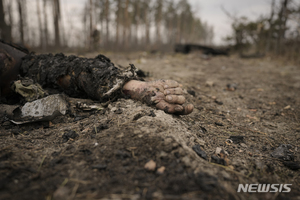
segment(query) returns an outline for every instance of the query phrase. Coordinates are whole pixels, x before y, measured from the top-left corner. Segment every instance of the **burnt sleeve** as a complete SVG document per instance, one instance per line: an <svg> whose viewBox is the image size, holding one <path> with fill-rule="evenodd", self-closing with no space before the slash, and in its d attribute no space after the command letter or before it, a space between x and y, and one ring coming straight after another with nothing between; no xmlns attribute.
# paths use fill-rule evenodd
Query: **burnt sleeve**
<svg viewBox="0 0 300 200"><path fill-rule="evenodd" d="M133 65L124 70L121 70L114 65L107 57L100 55L94 58L85 58L74 56L66 56L62 53L54 55L49 54L36 55L32 53L23 58L20 74L24 76L31 78L45 88L53 88L62 91L72 97L81 97L79 98L88 97L103 102L123 96L122 89L126 82L137 79L136 70Z"/></svg>

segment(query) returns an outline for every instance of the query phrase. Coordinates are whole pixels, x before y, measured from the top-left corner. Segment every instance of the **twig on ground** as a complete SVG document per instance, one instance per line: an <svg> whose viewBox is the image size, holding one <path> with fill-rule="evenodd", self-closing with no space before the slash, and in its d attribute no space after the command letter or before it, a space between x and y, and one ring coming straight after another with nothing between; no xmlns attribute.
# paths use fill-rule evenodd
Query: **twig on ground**
<svg viewBox="0 0 300 200"><path fill-rule="evenodd" d="M40 171L43 163L46 157L46 156L47 155L43 156L42 160L38 169L38 171Z"/></svg>

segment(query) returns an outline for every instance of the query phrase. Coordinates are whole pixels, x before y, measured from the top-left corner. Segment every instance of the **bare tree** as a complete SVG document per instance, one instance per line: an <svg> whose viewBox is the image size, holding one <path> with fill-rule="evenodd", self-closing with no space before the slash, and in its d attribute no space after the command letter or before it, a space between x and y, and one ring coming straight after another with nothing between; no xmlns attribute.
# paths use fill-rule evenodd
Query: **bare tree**
<svg viewBox="0 0 300 200"><path fill-rule="evenodd" d="M135 38L135 44L138 45L139 41L139 31L140 17L141 19L140 12L140 0L135 0L131 3L133 3L133 9L132 22L135 26L135 34L134 32Z"/></svg>
<svg viewBox="0 0 300 200"><path fill-rule="evenodd" d="M146 47L146 49L149 48L150 42L150 28L151 20L150 16L151 12L151 8L150 5L151 1L146 0L142 0L141 12L142 14L141 20L145 28L144 37L144 44Z"/></svg>
<svg viewBox="0 0 300 200"><path fill-rule="evenodd" d="M269 27L267 39L266 46L266 50L264 51L268 52L270 49L270 48L272 37L274 27L273 25L273 21L275 9L275 0L272 0L271 5L271 12L270 16L268 20Z"/></svg>
<svg viewBox="0 0 300 200"><path fill-rule="evenodd" d="M86 2L84 7L83 14L83 19L82 17L83 23L83 29L84 33L83 31L85 37L83 38L85 38L84 43L84 45L87 49L89 46L89 40L90 36L89 35L88 20L89 11L88 9L89 5L88 7L88 2Z"/></svg>
<svg viewBox="0 0 300 200"><path fill-rule="evenodd" d="M11 26L6 23L5 20L5 16L4 9L3 0L0 0L0 27L1 35L1 39L5 40L10 41L12 40L11 33Z"/></svg>
<svg viewBox="0 0 300 200"><path fill-rule="evenodd" d="M42 27L42 23L40 9L40 3L39 5L40 0L38 0L36 1L37 5L37 13L38 23L40 35L40 46L42 46L43 48L44 44L43 31Z"/></svg>
<svg viewBox="0 0 300 200"><path fill-rule="evenodd" d="M117 7L116 12L116 32L115 45L115 49L118 49L119 45L119 38L120 32L119 34L120 29L121 15L122 11L120 10L122 9L121 2L122 4L121 0L116 0L117 5L115 6Z"/></svg>
<svg viewBox="0 0 300 200"><path fill-rule="evenodd" d="M128 45L128 37L129 33L128 35L129 27L129 16L128 12L129 0L126 0L123 11L123 18L124 16L123 21L123 46L124 44L123 48L127 49Z"/></svg>
<svg viewBox="0 0 300 200"><path fill-rule="evenodd" d="M177 23L176 38L176 42L179 43L181 42L181 21L182 21L181 17L181 13L178 13L177 16Z"/></svg>
<svg viewBox="0 0 300 200"><path fill-rule="evenodd" d="M24 16L23 11L24 1L20 0L17 1L18 5L19 19L19 25L20 39L22 44L24 44Z"/></svg>
<svg viewBox="0 0 300 200"><path fill-rule="evenodd" d="M163 4L163 0L156 0L155 16L156 30L156 43L157 45L161 43L161 28L162 14Z"/></svg>
<svg viewBox="0 0 300 200"><path fill-rule="evenodd" d="M91 49L93 45L93 41L92 37L93 33L93 0L89 0L89 37L90 35L89 40L89 48Z"/></svg>
<svg viewBox="0 0 300 200"><path fill-rule="evenodd" d="M100 40L100 35L104 36L103 46L106 48L113 46L117 49L121 49L121 43L124 50L133 47L149 49L150 45L154 44L157 49L163 45L167 45L171 46L177 40L179 42L186 42L199 41L199 37L208 39L206 32L201 30L208 28L203 26L200 20L195 17L187 0L87 0L86 1L83 18L85 39L78 43L80 45L84 43L90 49L98 47ZM27 22L26 17L27 13L26 9L28 4L26 0L15 0L17 7L17 11L19 15L19 19L17 28L20 35L20 39L21 43L31 42L30 44L42 46L44 50L49 45L51 37L49 30L49 24L48 12L52 12L50 18L53 16L54 32L53 30L54 46L59 47L69 44L65 34L66 26L61 19L62 15L62 8L59 0L36 0L36 9L37 29L28 28L31 22ZM11 40L11 28L13 23L13 19L12 9L13 1L6 1L0 0L0 33L2 39ZM110 34L112 23L115 27L115 36ZM132 42L136 45L129 46ZM68 23L73 24L70 20ZM100 24L100 31L98 29Z"/></svg>
<svg viewBox="0 0 300 200"><path fill-rule="evenodd" d="M155 42L156 48L167 41L167 45L172 46L174 43L177 35L178 42L185 42L200 41L200 37L205 38L206 34L205 35L203 29L207 28L202 25L201 21L196 18L191 10L191 7L187 0L174 1L168 0L99 0L95 1L91 0L86 0L87 3L84 12L83 20L86 33L88 35L87 40L87 46L91 47L91 31L94 33L98 22L100 22L100 31L105 34L104 47L109 48L112 41L115 50L128 49L133 40L136 48L138 43L145 49L149 49L151 44L151 39L155 37ZM114 37L110 37L110 26L114 22L115 29L115 33ZM153 34L150 30L153 24L157 33ZM211 27L208 27L207 33L209 32L211 37L213 36ZM91 15L94 4L96 18ZM115 15L112 17L111 13ZM166 32L164 35L162 31Z"/></svg>
<svg viewBox="0 0 300 200"><path fill-rule="evenodd" d="M100 29L101 33L105 34L103 30L105 29L104 24L106 23L107 17L106 19L106 14L108 14L109 16L110 7L108 7L108 10L105 9L107 9L106 6L107 6L106 4L106 0L97 0L96 2L96 6L98 9L98 11L96 17L97 15L97 21L95 17L95 24L97 24L97 22L100 22ZM109 2L110 4L109 0L108 0L108 4ZM109 6L111 4L107 5ZM106 35L107 33L105 32ZM105 12L107 11L107 13Z"/></svg>
<svg viewBox="0 0 300 200"><path fill-rule="evenodd" d="M175 5L173 1L169 1L167 5L166 11L164 15L164 21L167 33L167 41L169 44L173 44L175 41L174 42L174 37L176 32L177 24L177 17Z"/></svg>
<svg viewBox="0 0 300 200"><path fill-rule="evenodd" d="M7 12L9 20L9 24L8 22L9 26L9 28L10 30L8 31L12 32L13 22L13 16L12 11L13 13L12 7L12 3L13 2L9 1L7 3Z"/></svg>
<svg viewBox="0 0 300 200"><path fill-rule="evenodd" d="M110 11L110 1L108 0L106 0L105 5L105 13L106 29L106 40L105 44L108 49L109 45L109 33L110 35L109 31L109 27L110 19L109 13L110 15L109 9Z"/></svg>
<svg viewBox="0 0 300 200"><path fill-rule="evenodd" d="M54 23L55 39L55 45L56 47L60 47L61 46L60 35L60 29L59 25L60 19L60 0L53 0L53 11Z"/></svg>
<svg viewBox="0 0 300 200"><path fill-rule="evenodd" d="M43 5L44 21L44 33L45 41L44 50L48 47L49 43L48 34L48 24L47 9L47 0L45 0L43 1Z"/></svg>
<svg viewBox="0 0 300 200"><path fill-rule="evenodd" d="M281 3L281 7L280 11L278 15L278 25L279 27L277 40L276 47L276 51L279 55L283 51L282 44L285 34L286 30L286 24L288 16L287 10L287 6L289 2L289 0L283 0Z"/></svg>
<svg viewBox="0 0 300 200"><path fill-rule="evenodd" d="M127 20L126 27L128 31L127 38L128 41L131 45L132 37L132 13L133 15L132 8L132 1L130 0L128 0L127 11Z"/></svg>

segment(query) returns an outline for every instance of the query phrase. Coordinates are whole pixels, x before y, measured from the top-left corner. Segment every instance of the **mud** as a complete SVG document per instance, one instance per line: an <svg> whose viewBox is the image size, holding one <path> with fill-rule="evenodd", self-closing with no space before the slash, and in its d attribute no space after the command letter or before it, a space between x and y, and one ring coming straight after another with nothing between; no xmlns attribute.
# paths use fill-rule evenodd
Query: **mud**
<svg viewBox="0 0 300 200"><path fill-rule="evenodd" d="M212 199L300 199L299 167L300 99L299 93L300 85L300 67L273 61L267 59L243 60L237 57L215 57L209 60L202 60L198 54L182 55L107 54L116 64L132 63L150 75L146 80L165 79L173 79L182 84L186 91L187 101L194 104L195 110L190 115L184 116L170 115L137 101L120 98L101 111L88 111L76 110L76 115L70 113L64 116L59 116L50 123L36 123L16 126L1 116L0 123L0 199ZM277 184L292 184L291 192L238 193L237 189L239 183L246 184L264 183ZM145 166L151 159L157 164L154 171L146 170ZM271 156L283 153L288 156L287 160ZM227 90L227 84L235 84L235 90ZM159 169L165 167L163 174ZM86 55L92 57L96 55Z"/></svg>

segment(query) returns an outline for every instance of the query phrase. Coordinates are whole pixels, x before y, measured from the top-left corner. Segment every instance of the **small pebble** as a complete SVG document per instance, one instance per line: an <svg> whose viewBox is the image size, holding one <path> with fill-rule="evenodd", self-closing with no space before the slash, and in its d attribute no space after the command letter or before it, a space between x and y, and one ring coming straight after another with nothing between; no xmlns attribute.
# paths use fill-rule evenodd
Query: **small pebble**
<svg viewBox="0 0 300 200"><path fill-rule="evenodd" d="M220 153L222 149L223 148L217 147L215 152L217 155L220 154Z"/></svg>
<svg viewBox="0 0 300 200"><path fill-rule="evenodd" d="M240 143L241 147L247 148L247 145L244 143Z"/></svg>
<svg viewBox="0 0 300 200"><path fill-rule="evenodd" d="M114 106L112 109L111 107L111 112L113 112L117 110L116 106L115 108Z"/></svg>
<svg viewBox="0 0 300 200"><path fill-rule="evenodd" d="M156 167L156 163L152 160L151 160L145 164L144 168L150 171L154 171Z"/></svg>
<svg viewBox="0 0 300 200"><path fill-rule="evenodd" d="M159 174L163 174L165 170L165 167L163 166L159 168L158 167L157 172Z"/></svg>
<svg viewBox="0 0 300 200"><path fill-rule="evenodd" d="M205 86L210 87L212 87L216 84L212 81L206 81Z"/></svg>

